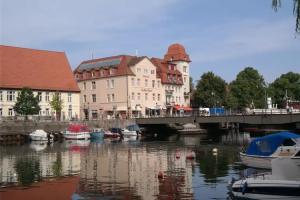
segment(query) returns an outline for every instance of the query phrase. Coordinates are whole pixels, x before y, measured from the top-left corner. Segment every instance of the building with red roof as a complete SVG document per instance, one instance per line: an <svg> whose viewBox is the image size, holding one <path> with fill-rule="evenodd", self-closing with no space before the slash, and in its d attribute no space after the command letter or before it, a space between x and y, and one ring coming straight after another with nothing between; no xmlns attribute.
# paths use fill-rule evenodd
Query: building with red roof
<svg viewBox="0 0 300 200"><path fill-rule="evenodd" d="M50 102L54 93L58 92L63 100L63 104L62 117L69 118L79 117L79 103L80 91L75 80L68 60L64 52L49 51L0 45L0 116L13 116L16 114L13 109L13 107L17 99L18 93L22 88L27 87L31 88L34 92L34 94L39 96L41 109L40 114L42 116L49 116L54 115L55 111L50 107Z"/></svg>
<svg viewBox="0 0 300 200"><path fill-rule="evenodd" d="M135 117L149 115L160 115L167 111L171 114L189 107L189 67L190 59L183 46L179 44L174 44L169 47L164 59L156 58L149 58L145 56L137 56L121 55L83 61L74 71L74 76L77 81L81 91L81 109L82 116L87 119L108 118L119 116L124 117Z"/></svg>

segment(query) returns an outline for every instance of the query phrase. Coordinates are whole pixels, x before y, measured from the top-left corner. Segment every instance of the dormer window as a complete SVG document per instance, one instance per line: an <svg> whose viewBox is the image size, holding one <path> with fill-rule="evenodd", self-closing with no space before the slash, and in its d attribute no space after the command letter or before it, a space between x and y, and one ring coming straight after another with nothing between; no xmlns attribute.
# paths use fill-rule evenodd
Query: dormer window
<svg viewBox="0 0 300 200"><path fill-rule="evenodd" d="M92 77L95 77L95 72L93 72L91 73Z"/></svg>

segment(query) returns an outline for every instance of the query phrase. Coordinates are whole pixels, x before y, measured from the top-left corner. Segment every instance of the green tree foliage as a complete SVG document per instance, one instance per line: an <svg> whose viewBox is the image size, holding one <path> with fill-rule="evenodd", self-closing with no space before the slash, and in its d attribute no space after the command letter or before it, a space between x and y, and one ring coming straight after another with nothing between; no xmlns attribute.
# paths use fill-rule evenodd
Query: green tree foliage
<svg viewBox="0 0 300 200"><path fill-rule="evenodd" d="M300 0L293 0L294 5L293 10L293 14L294 14L296 18L296 22L295 31L299 33L300 33ZM272 6L275 11L277 11L281 6L281 0L272 0Z"/></svg>
<svg viewBox="0 0 300 200"><path fill-rule="evenodd" d="M195 104L198 106L205 107L224 106L226 102L226 91L227 85L225 81L221 78L217 76L212 72L208 72L203 74L197 84L194 98Z"/></svg>
<svg viewBox="0 0 300 200"><path fill-rule="evenodd" d="M278 104L278 106L280 106L284 107L286 92L288 97L292 100L300 100L300 74L298 73L289 72L285 74L283 74L278 78L270 85L270 89L269 91L270 95L272 98L273 103Z"/></svg>
<svg viewBox="0 0 300 200"><path fill-rule="evenodd" d="M239 72L239 73L234 81L230 83L228 96L227 101L229 107L241 109L247 107L252 107L263 108L265 105L265 84L264 79L259 73L256 69L254 69L251 67L246 67L243 71Z"/></svg>
<svg viewBox="0 0 300 200"><path fill-rule="evenodd" d="M55 110L56 114L56 119L59 120L60 120L61 112L63 108L63 100L61 98L59 93L57 91L53 96L52 101L50 101L50 104L53 110Z"/></svg>
<svg viewBox="0 0 300 200"><path fill-rule="evenodd" d="M32 90L29 88L23 88L18 94L17 101L14 107L15 112L21 115L26 115L24 116L38 114L40 110L39 101L38 96L35 97Z"/></svg>

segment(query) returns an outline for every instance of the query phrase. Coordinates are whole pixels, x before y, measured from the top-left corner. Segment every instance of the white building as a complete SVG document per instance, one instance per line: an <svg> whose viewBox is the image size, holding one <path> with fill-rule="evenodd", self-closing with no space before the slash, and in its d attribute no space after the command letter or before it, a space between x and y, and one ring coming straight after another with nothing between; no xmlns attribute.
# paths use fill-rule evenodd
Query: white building
<svg viewBox="0 0 300 200"><path fill-rule="evenodd" d="M40 102L39 104L41 108L40 112L40 116L55 116L55 111L50 107L50 102L54 93L59 93L59 94L63 101L63 107L61 115L63 119L79 118L79 105L80 91L73 76L71 68L64 52L57 52L53 51L39 50L15 47L0 45L1 58L0 73L0 117L7 117L16 115L13 108L17 100L18 93L22 88L27 87L32 89L35 95L39 95Z"/></svg>

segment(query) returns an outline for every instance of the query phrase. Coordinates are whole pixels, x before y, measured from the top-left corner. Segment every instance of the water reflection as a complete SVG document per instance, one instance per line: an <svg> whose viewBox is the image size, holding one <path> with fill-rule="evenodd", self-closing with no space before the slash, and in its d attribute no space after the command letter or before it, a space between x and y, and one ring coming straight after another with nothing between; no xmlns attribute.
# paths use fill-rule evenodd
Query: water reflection
<svg viewBox="0 0 300 200"><path fill-rule="evenodd" d="M219 144L207 144L203 143L203 136L194 136L190 137L180 137L175 141L150 141L146 142L137 140L119 141L67 141L63 143L55 143L44 148L32 148L32 144L15 147L13 146L1 148L0 153L0 180L2 186L7 186L13 184L20 183L24 185L29 185L36 181L72 175L78 175L80 181L76 182L76 189L69 198L76 199L150 199L208 199L217 197L225 199L227 191L226 188L227 182L233 174L237 174L239 170L233 167L234 163L238 160L238 150L237 146L227 146ZM188 158L192 151L196 154L194 159ZM159 173L163 173L163 177L158 177ZM217 187L222 189L214 191Z"/></svg>

